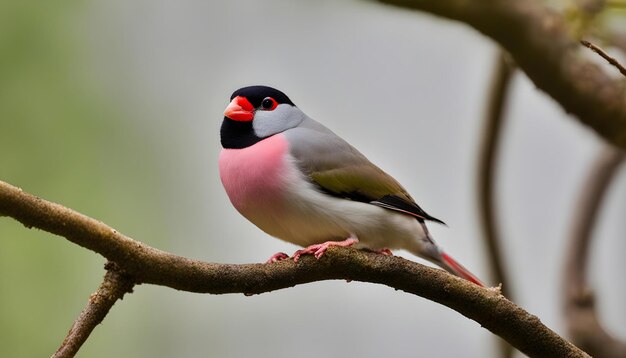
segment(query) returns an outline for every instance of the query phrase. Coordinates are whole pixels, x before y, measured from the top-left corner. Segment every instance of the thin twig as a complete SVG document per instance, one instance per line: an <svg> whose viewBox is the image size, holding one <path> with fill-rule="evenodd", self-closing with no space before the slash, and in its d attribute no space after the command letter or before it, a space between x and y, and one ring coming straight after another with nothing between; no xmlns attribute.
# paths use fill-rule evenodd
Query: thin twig
<svg viewBox="0 0 626 358"><path fill-rule="evenodd" d="M149 283L192 292L217 294L230 293L258 294L314 281L337 279L377 283L420 296L447 306L472 319L509 342L519 350L532 357L589 357L585 353L547 327L537 318L508 300L496 289L483 288L443 271L400 258L361 251L350 248L331 248L320 260L307 256L296 263L291 260L285 260L272 264L224 264L208 263L189 259L158 250L127 237L101 222L60 205L47 201L24 192L20 189L0 181L0 216L10 216L28 227L35 227L64 237L70 241L100 254L119 265L137 283Z"/></svg>
<svg viewBox="0 0 626 358"><path fill-rule="evenodd" d="M622 75L626 76L626 68L622 65L617 60L606 53L606 52L596 45L590 42L585 40L581 40L580 43L583 45L587 47L599 55L609 63L612 65L617 68Z"/></svg>
<svg viewBox="0 0 626 358"><path fill-rule="evenodd" d="M626 357L626 344L614 338L601 326L595 307L594 295L586 280L587 267L593 230L596 222L598 211L612 180L626 157L625 153L612 147L606 147L600 154L591 171L583 189L579 204L575 208L570 239L569 251L566 257L564 277L564 313L569 332L574 342L595 357Z"/></svg>
<svg viewBox="0 0 626 358"><path fill-rule="evenodd" d="M97 291L90 296L86 306L75 321L61 345L52 358L65 358L74 357L75 355L97 325L100 324L116 301L121 299L127 293L132 292L134 282L120 270L118 266L112 262L108 262L105 266L106 272L104 279Z"/></svg>
<svg viewBox="0 0 626 358"><path fill-rule="evenodd" d="M511 77L513 72L513 68L506 58L506 54L500 50L493 71L493 77L487 102L487 110L482 141L478 174L480 215L485 241L487 245L487 251L493 277L496 283L502 283L502 294L511 300L510 282L504 266L503 257L497 225L497 215L495 195L495 180L497 165L497 152L501 131L505 118L503 114ZM501 341L500 347L501 357L506 358L513 356L513 348L506 341Z"/></svg>

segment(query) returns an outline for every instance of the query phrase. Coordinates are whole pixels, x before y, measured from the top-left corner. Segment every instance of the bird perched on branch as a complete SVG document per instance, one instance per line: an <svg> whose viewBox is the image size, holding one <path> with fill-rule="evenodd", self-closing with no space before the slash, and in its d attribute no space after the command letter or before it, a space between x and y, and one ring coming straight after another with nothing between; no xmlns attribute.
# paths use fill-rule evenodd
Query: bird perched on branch
<svg viewBox="0 0 626 358"><path fill-rule="evenodd" d="M389 254L391 249L403 249L428 260L456 275L482 286L482 282L443 251L433 240L426 226L426 221L443 222L428 214L418 206L409 194L395 179L373 164L361 153L326 127L307 116L282 91L266 86L252 86L239 89L231 95L221 128L221 143L223 147L218 161L221 180L231 202L241 214L269 235L305 247L294 254L295 262L301 255L312 254L319 259L330 246L353 246ZM288 258L285 253L277 253L267 261L272 262Z"/></svg>

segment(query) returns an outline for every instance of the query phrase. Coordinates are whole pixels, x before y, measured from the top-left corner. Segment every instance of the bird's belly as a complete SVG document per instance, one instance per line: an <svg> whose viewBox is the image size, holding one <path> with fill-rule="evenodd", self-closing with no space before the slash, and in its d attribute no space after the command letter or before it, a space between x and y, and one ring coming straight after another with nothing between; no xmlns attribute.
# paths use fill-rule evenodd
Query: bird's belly
<svg viewBox="0 0 626 358"><path fill-rule="evenodd" d="M354 234L360 241L357 247L364 247L372 249L378 249L387 248L392 249L407 248L424 235L417 220L410 216L397 212L366 203L330 196L322 192L310 182L297 170L293 161L287 161L287 165L293 168L287 172L300 177L296 180L292 179L286 181L283 193L283 210L279 215L266 217L266 221L255 222L260 228L274 236L301 246L306 246L332 240L343 240Z"/></svg>
<svg viewBox="0 0 626 358"><path fill-rule="evenodd" d="M285 158L289 145L282 135L275 135L246 148L238 149L223 149L220 154L219 161L220 178L231 202L239 212L253 221L249 216L254 215L258 212L277 213L282 211L283 197L281 188L284 188L286 167Z"/></svg>
<svg viewBox="0 0 626 358"><path fill-rule="evenodd" d="M286 200L286 220L280 223L282 235L274 235L285 240L302 246L306 246L331 240L343 240L353 235L359 239L358 247L377 249L387 248L392 249L406 248L424 234L418 223L413 217L366 203L354 201L333 197L319 191L308 182L297 184L307 187L289 191L286 196L291 199Z"/></svg>

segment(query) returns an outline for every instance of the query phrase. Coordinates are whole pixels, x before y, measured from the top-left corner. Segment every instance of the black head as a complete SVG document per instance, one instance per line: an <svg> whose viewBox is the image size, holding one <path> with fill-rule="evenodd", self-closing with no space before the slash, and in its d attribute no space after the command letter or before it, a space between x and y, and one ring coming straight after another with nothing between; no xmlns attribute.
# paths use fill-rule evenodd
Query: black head
<svg viewBox="0 0 626 358"><path fill-rule="evenodd" d="M304 116L290 99L282 92L271 87L258 85L237 89L230 97L231 101L224 113L224 118L221 129L221 142L223 147L236 149L248 147L263 139L298 125L303 120Z"/></svg>
<svg viewBox="0 0 626 358"><path fill-rule="evenodd" d="M267 97L272 98L279 104L289 104L295 107L295 104L281 91L268 86L258 85L241 88L237 90L231 95L230 100L232 101L235 97L239 96L244 97L255 107L253 108L258 108L262 105L262 101Z"/></svg>

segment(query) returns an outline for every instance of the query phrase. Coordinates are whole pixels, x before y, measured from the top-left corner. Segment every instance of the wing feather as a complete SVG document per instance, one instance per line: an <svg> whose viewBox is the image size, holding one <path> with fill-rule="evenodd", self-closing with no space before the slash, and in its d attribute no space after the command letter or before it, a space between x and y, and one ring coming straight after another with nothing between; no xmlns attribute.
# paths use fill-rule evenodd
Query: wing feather
<svg viewBox="0 0 626 358"><path fill-rule="evenodd" d="M371 162L362 154L349 144L322 125L308 118L301 125L285 132L290 144L290 151L300 169L307 175L311 182L330 195L375 205L391 210L402 212L415 217L420 221L427 220L443 223L442 221L428 214L416 204L414 200L399 182Z"/></svg>

